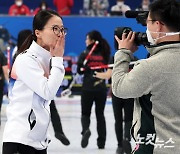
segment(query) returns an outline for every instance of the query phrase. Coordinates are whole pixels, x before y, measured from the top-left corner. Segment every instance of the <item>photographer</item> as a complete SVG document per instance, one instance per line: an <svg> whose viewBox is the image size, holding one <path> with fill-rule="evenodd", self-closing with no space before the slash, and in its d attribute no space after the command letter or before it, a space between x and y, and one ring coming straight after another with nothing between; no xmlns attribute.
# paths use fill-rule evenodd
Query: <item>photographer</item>
<svg viewBox="0 0 180 154"><path fill-rule="evenodd" d="M147 23L147 37L150 44L147 48L150 54L149 58L137 62L133 69L129 73L128 70L130 61L133 57L133 53L138 48L134 42L135 40L135 32L130 32L122 35L122 39L119 39L116 35L115 37L118 43L118 50L115 55L115 59L112 76L112 90L114 95L121 98L135 98L132 132L137 144L134 153L137 154L161 154L159 153L168 154L172 153L174 154L178 154L180 150L180 138L179 134L180 130L180 120L179 116L180 106L180 96L179 92L180 88L180 61L179 63L180 55L180 2L173 0L156 0L149 5L149 13L146 21Z"/></svg>

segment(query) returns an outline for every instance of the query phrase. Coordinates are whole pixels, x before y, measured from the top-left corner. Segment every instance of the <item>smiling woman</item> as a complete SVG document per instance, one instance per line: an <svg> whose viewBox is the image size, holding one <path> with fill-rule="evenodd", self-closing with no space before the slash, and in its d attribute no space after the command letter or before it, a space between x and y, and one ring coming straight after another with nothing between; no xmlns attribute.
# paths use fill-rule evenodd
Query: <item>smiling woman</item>
<svg viewBox="0 0 180 154"><path fill-rule="evenodd" d="M46 11L41 11L34 17L33 22L33 33L27 38L23 44L20 49L20 53L15 60L10 74L9 93L9 97L10 101L7 110L7 116L8 120L5 127L4 131L3 140L3 154L9 154L20 153L33 154L37 153L42 154L46 154L47 150L48 144L50 140L47 135L47 131L49 126L50 120L50 110L49 108L50 100L53 100L64 77L64 72L63 59L65 40L65 35L64 30L59 32L58 36L52 30L48 29L44 29L44 27L52 27L52 25L56 25L59 27L63 27L62 19L57 12L48 10L44 10ZM50 67L50 59L51 61L51 70ZM18 126L19 129L14 129Z"/></svg>

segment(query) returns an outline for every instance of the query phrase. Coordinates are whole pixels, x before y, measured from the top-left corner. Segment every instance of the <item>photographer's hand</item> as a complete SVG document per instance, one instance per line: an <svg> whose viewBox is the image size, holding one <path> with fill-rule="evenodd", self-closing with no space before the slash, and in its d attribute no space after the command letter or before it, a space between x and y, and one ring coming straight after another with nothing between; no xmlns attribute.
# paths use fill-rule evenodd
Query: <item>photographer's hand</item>
<svg viewBox="0 0 180 154"><path fill-rule="evenodd" d="M115 34L115 38L118 43L118 49L125 48L129 50L134 53L138 48L135 44L134 42L135 36L135 32L130 31L128 35L126 33L123 33L122 35L122 39L119 39ZM127 35L127 37L125 36Z"/></svg>

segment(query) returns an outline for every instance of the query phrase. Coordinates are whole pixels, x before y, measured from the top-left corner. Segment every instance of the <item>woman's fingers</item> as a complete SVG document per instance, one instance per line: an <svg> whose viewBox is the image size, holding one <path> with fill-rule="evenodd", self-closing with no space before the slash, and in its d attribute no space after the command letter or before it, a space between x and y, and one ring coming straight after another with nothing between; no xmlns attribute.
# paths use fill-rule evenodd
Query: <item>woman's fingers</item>
<svg viewBox="0 0 180 154"><path fill-rule="evenodd" d="M65 35L61 34L58 38L54 46L52 48L51 46L52 55L54 56L58 56L62 57L64 53L65 41Z"/></svg>

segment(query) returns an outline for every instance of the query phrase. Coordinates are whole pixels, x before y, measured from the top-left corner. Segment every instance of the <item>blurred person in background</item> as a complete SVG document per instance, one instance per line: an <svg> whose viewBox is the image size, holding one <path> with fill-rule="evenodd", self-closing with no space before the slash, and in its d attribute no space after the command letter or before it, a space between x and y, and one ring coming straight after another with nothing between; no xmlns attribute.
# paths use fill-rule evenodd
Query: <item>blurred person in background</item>
<svg viewBox="0 0 180 154"><path fill-rule="evenodd" d="M4 90L5 82L9 83L7 82L9 81L8 70L7 59L4 54L1 50L0 48L0 126L1 124L1 109L3 100Z"/></svg>
<svg viewBox="0 0 180 154"><path fill-rule="evenodd" d="M84 15L93 16L106 16L108 12L107 9L108 11L109 5L109 1L107 0L84 0L83 3L83 13Z"/></svg>
<svg viewBox="0 0 180 154"><path fill-rule="evenodd" d="M53 0L53 2L56 8L57 8L57 12L62 16L71 15L71 10L74 4L74 0Z"/></svg>
<svg viewBox="0 0 180 154"><path fill-rule="evenodd" d="M117 145L116 154L124 154L124 152L127 154L131 154L131 146L130 142L131 140L130 129L132 125L133 113L134 99L130 98L126 99L119 98L117 97L112 93L112 104L115 121L115 132L118 144ZM94 76L94 77L102 79L110 79L112 75L112 71L113 67L109 67L106 72L101 72L95 71ZM114 64L114 55L111 59L109 64ZM132 69L132 65L130 65L129 68L130 71ZM137 58L133 59L136 60L137 60ZM110 88L111 90L111 87Z"/></svg>
<svg viewBox="0 0 180 154"><path fill-rule="evenodd" d="M25 29L21 30L18 34L17 40L17 44L14 48L12 54L12 60L13 58L12 63L14 63L14 61L18 54L19 55L20 54L20 50L19 50L21 46L28 36L32 34L32 30L28 29Z"/></svg>
<svg viewBox="0 0 180 154"><path fill-rule="evenodd" d="M28 6L24 4L23 5L23 0L15 0L13 5L10 6L8 14L12 16L21 15L30 15L30 10Z"/></svg>
<svg viewBox="0 0 180 154"><path fill-rule="evenodd" d="M81 117L82 133L81 131L82 137L81 144L82 148L86 148L88 144L89 138L91 134L90 128L90 124L91 118L90 120L92 105L93 107L93 103L95 103L95 111L97 123L97 130L98 136L97 141L97 145L99 149L103 149L105 148L106 136L106 123L105 119L104 112L107 96L107 89L106 84L104 80L93 77L94 71L95 70L90 70L91 65L92 66L96 66L108 64L110 57L110 47L107 41L104 39L99 31L94 30L87 33L85 42L86 44L86 49L79 57L77 64L77 72L84 75L83 80L81 95ZM90 56L85 66L84 65L84 61L94 45L97 41L99 42L96 46L96 47ZM103 71L105 69L99 69L99 71ZM80 69L82 68L86 69L83 71Z"/></svg>
<svg viewBox="0 0 180 154"><path fill-rule="evenodd" d="M8 84L9 78L8 73L9 71L7 59L8 55L7 51L7 47L10 46L9 43L10 35L8 31L5 27L1 26L0 27L0 126L1 124L1 109L3 101L3 97L6 93L7 95Z"/></svg>
<svg viewBox="0 0 180 154"><path fill-rule="evenodd" d="M33 15L35 15L41 10L51 9L48 7L48 6L47 2L45 0L41 0L40 5L39 3L39 7L38 7L33 11Z"/></svg>
<svg viewBox="0 0 180 154"><path fill-rule="evenodd" d="M150 0L142 0L141 4L137 9L136 7L136 11L148 11L149 9Z"/></svg>
<svg viewBox="0 0 180 154"><path fill-rule="evenodd" d="M126 11L131 10L130 6L126 5L124 0L117 0L116 5L112 6L110 10L112 12L109 14L114 15L123 15L124 16Z"/></svg>

